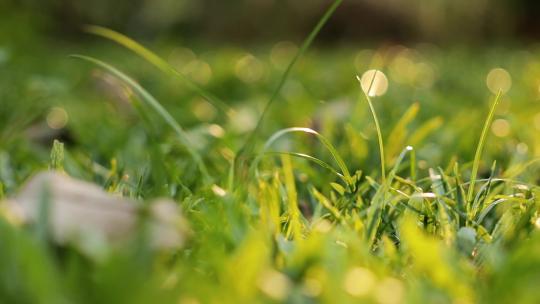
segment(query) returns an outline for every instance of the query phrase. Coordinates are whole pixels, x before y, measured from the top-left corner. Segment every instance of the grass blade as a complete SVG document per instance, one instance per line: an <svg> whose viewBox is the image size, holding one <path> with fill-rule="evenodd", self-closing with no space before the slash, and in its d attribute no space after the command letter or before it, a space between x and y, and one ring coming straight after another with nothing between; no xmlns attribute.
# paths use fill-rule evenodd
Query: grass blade
<svg viewBox="0 0 540 304"><path fill-rule="evenodd" d="M286 68L271 96L267 102L258 121L256 126L249 135L246 141L239 150L236 157L240 158L250 153L256 136L260 131L263 122L270 108L277 98L290 74L293 68L299 59L309 48L323 27L343 1L344 0L335 0L326 11L304 41L296 54Z"/></svg>
<svg viewBox="0 0 540 304"><path fill-rule="evenodd" d="M385 159L384 146L382 134L378 118L370 97L367 92L370 92L372 86L377 74L380 71L376 70L366 93L362 90L369 106L375 125L377 133L379 148L381 167L381 173L382 183L384 183L386 179L386 170ZM359 81L361 85L361 77L357 76L358 81Z"/></svg>
<svg viewBox="0 0 540 304"><path fill-rule="evenodd" d="M164 120L176 133L180 141L185 147L199 168L206 181L209 182L211 179L206 167L200 156L195 150L190 142L186 133L183 129L172 116L156 99L134 80L114 67L100 60L91 57L80 55L71 55L71 57L83 60L94 64L108 71L125 83L139 95L143 101L144 101L160 115Z"/></svg>
<svg viewBox="0 0 540 304"><path fill-rule="evenodd" d="M292 152L280 151L267 151L269 152L265 152L265 154L270 155L287 155L295 157L302 158L308 160L317 164L321 167L326 169L330 171L337 176L347 182L342 174L338 172L331 166L327 163L317 158L307 154L301 153Z"/></svg>
<svg viewBox="0 0 540 304"><path fill-rule="evenodd" d="M89 25L84 28L86 32L102 37L106 38L119 44L132 51L153 65L166 74L179 78L183 81L194 91L202 97L209 101L213 105L228 115L232 115L233 111L226 103L191 80L185 75L181 73L160 57L134 40L122 34L107 28L93 25Z"/></svg>
<svg viewBox="0 0 540 304"><path fill-rule="evenodd" d="M287 210L289 218L289 225L286 234L287 238L296 239L300 237L302 232L302 225L300 219L301 214L300 210L298 206L298 196L296 188L293 170L290 155L282 155L281 158L283 166L284 181L287 195Z"/></svg>
<svg viewBox="0 0 540 304"><path fill-rule="evenodd" d="M264 146L263 150L254 160L250 171L256 168L261 157L274 142L285 135L290 133L299 132L304 133L311 134L315 135L331 154L340 169L343 176L347 183L350 184L352 180L350 173L344 161L340 156L334 146L322 135L314 130L308 128L294 127L281 130L273 134L267 141Z"/></svg>
<svg viewBox="0 0 540 304"><path fill-rule="evenodd" d="M473 165L470 179L470 183L468 191L467 200L468 203L472 203L474 193L474 189L479 167L485 143L487 138L487 134L492 121L494 116L495 110L500 100L502 93L499 89L499 91L495 98L485 122L476 151L475 156L473 161Z"/></svg>

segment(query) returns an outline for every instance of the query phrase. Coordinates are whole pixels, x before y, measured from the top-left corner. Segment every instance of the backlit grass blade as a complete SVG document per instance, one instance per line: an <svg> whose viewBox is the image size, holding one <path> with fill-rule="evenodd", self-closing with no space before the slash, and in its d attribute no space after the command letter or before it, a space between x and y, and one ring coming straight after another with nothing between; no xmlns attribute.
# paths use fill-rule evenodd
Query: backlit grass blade
<svg viewBox="0 0 540 304"><path fill-rule="evenodd" d="M183 81L195 92L219 109L228 115L232 114L232 110L226 103L191 80L185 75L177 70L156 54L132 39L120 33L104 27L90 25L85 27L85 31L92 34L106 38L119 44L132 51L165 73L181 79Z"/></svg>
<svg viewBox="0 0 540 304"><path fill-rule="evenodd" d="M179 139L198 166L206 181L210 181L210 176L205 165L200 156L195 150L189 140L188 136L181 126L176 121L172 116L156 99L134 80L116 68L100 60L91 57L80 55L71 55L71 57L80 59L94 64L106 70L121 80L140 96L140 98L144 101L160 115L164 120L176 133Z"/></svg>
<svg viewBox="0 0 540 304"><path fill-rule="evenodd" d="M382 183L384 183L386 179L386 171L385 158L384 145L383 140L382 133L377 115L375 110L371 99L368 93L371 89L378 71L376 71L373 76L370 84L367 91L365 92L362 90L370 109L375 125L378 139L379 149L381 168L381 173ZM359 81L361 85L361 77L357 76L358 81Z"/></svg>
<svg viewBox="0 0 540 304"><path fill-rule="evenodd" d="M287 155L291 156L305 159L315 163L324 168L330 171L334 174L340 178L345 182L347 182L342 174L338 172L331 166L327 163L315 157L308 155L308 154L292 152L276 151L267 151L269 152L265 152L265 154L270 155Z"/></svg>
<svg viewBox="0 0 540 304"><path fill-rule="evenodd" d="M349 185L352 179L349 171L344 161L340 156L334 146L322 135L314 130L308 128L294 127L281 130L273 134L267 141L264 146L263 150L254 160L252 165L252 169L257 166L263 153L267 151L270 146L280 138L287 134L301 132L299 133L303 133L315 135L317 139L321 142L330 153L334 159L341 171L344 177Z"/></svg>
<svg viewBox="0 0 540 304"><path fill-rule="evenodd" d="M472 203L474 193L474 189L477 176L482 155L488 132L492 121L494 116L495 110L500 100L502 93L503 92L499 91L495 98L493 103L490 109L488 116L485 121L483 129L478 144L473 162L472 172L471 173L469 189L468 190L467 201L469 204Z"/></svg>

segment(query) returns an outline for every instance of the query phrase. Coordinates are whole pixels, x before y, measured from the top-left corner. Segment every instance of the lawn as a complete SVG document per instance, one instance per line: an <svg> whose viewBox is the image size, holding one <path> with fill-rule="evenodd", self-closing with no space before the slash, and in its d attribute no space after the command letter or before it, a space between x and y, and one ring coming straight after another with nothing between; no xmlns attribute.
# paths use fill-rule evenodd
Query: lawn
<svg viewBox="0 0 540 304"><path fill-rule="evenodd" d="M254 46L214 45L200 41L178 43L171 39L138 42L106 28L89 27L83 40L67 43L27 34L0 46L0 234L0 303L523 303L540 302L540 198L538 157L540 153L540 47L532 45L442 46L426 43L376 45L353 43L337 47L283 40ZM110 241L98 232L80 228L93 221L91 213L68 213L76 231L60 241L49 208L61 208L60 199L75 181L100 200L78 196L68 203L84 202L103 213L94 219L104 221L120 199L136 207L133 228L118 241ZM181 212L172 228L182 241L174 246L158 246L153 223L154 207L160 199L172 202ZM35 219L20 218L11 203L30 192L35 196ZM37 194L27 183L44 170L57 173ZM116 219L109 222L111 231L124 229Z"/></svg>

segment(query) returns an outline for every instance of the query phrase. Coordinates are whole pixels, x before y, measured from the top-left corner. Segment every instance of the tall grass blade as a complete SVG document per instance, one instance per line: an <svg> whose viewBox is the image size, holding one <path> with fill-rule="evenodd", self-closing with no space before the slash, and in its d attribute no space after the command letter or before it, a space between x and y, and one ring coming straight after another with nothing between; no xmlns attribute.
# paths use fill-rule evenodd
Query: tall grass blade
<svg viewBox="0 0 540 304"><path fill-rule="evenodd" d="M230 106L213 94L204 89L190 79L185 75L177 70L156 54L132 39L122 34L107 28L93 25L89 25L84 28L86 32L106 38L119 44L132 51L153 65L166 74L179 78L189 86L194 91L213 105L228 115L232 114L232 110Z"/></svg>
<svg viewBox="0 0 540 304"><path fill-rule="evenodd" d="M484 147L489 129L494 116L495 110L500 100L501 94L502 96L502 91L499 90L498 94L497 94L491 107L487 118L486 118L476 151L473 162L472 173L471 171L470 183L468 191L467 200L468 204L472 203L474 192L475 185L480 163Z"/></svg>
<svg viewBox="0 0 540 304"><path fill-rule="evenodd" d="M264 120L269 111L270 108L280 94L281 90L289 76L293 68L297 62L309 48L323 27L343 1L344 0L335 0L325 12L318 22L304 41L296 54L288 65L285 71L282 75L277 85L265 106L255 128L251 132L248 136L248 138L238 151L236 157L240 158L251 153L253 148L253 143L262 126Z"/></svg>
<svg viewBox="0 0 540 304"><path fill-rule="evenodd" d="M370 84L366 93L362 90L369 106L375 125L377 133L379 148L380 159L381 167L381 173L382 183L384 183L386 179L386 169L385 160L384 145L383 140L382 133L377 115L375 110L371 99L369 96L368 92L370 92L374 81L378 72L377 70L374 74ZM361 77L357 76L358 81L359 81L361 85Z"/></svg>

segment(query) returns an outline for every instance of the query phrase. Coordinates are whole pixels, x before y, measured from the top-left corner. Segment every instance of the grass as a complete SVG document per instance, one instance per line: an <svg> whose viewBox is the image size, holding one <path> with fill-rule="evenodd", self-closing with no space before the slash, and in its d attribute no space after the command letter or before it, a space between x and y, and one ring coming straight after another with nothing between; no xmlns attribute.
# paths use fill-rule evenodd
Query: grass
<svg viewBox="0 0 540 304"><path fill-rule="evenodd" d="M539 196L537 158L540 148L532 114L540 110L532 101L536 97L536 60L520 51L504 50L497 56L484 50L468 58L461 50L429 51L395 49L366 52L306 50L340 1L336 1L287 65L279 65L262 60L268 51L252 51L266 68L266 75L250 85L239 82L238 69L230 63L246 55L242 52L226 50L197 57L213 66L212 82L201 84L180 66L175 66L131 39L106 29L93 27L89 30L123 45L166 73L156 74L116 48L93 46L83 52L108 59L123 70L89 56L78 56L99 68L88 73L87 66L46 54L62 63L51 67L46 59L32 62L31 56L14 55L6 72L0 69L5 106L0 113L0 199L14 195L30 174L49 167L98 184L111 193L147 201L164 196L174 199L181 206L192 232L187 244L178 251L157 251L148 246L144 229L124 246L111 245L110 254L98 260L75 246L59 246L48 240L44 223L24 228L11 220L3 207L0 223L0 300L7 303L313 303L508 303L538 303L540 272ZM368 105L355 99L360 89L353 76L370 68L373 58L384 58L376 67L389 76L390 88L384 97L367 97ZM514 78L512 90L506 95L497 95L490 107L481 102L490 98L483 84L488 69L501 63L503 58L516 58L508 68ZM405 59L432 66L439 78L430 86L395 68ZM70 114L68 124L59 132L46 127L51 99ZM243 152L248 170L238 172L238 157ZM40 71L65 71L40 78ZM53 133L35 134L35 125ZM178 86L179 77L190 91ZM31 77L19 71L33 71ZM259 129L264 117L265 129Z"/></svg>

